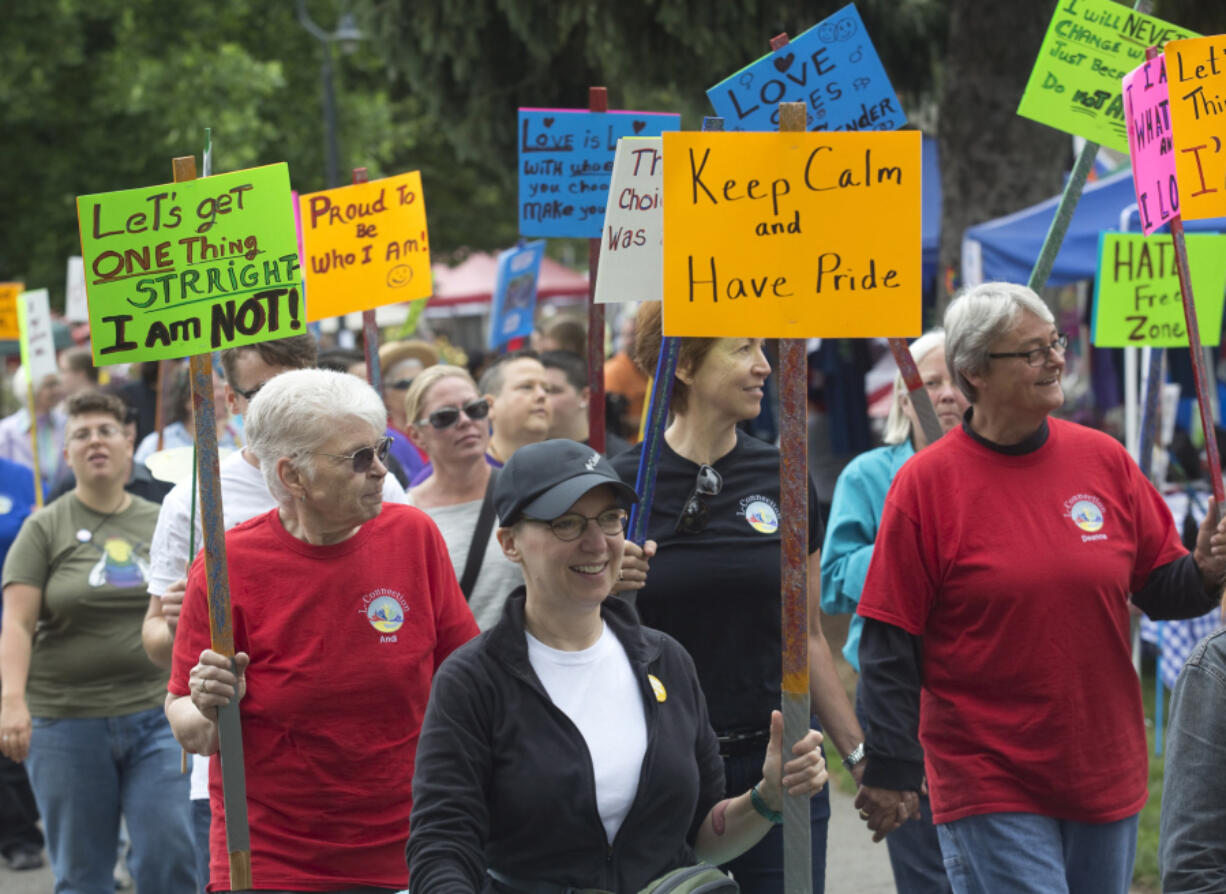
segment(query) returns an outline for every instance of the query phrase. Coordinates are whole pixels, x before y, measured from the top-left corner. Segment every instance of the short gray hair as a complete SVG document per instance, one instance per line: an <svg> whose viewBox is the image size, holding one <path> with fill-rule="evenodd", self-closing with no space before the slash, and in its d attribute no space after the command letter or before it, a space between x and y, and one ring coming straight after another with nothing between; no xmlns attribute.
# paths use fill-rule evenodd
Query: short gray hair
<svg viewBox="0 0 1226 894"><path fill-rule="evenodd" d="M907 440L911 434L911 420L903 408L903 397L908 394L908 388L900 371L895 378L892 400L883 438L886 444L899 444ZM943 330L939 328L927 331L908 346L913 359L917 365L934 350L944 347L945 339Z"/></svg>
<svg viewBox="0 0 1226 894"><path fill-rule="evenodd" d="M272 495L281 503L288 503L290 496L276 475L276 462L284 457L307 476L311 476L313 468L306 460L328 440L339 420L350 418L369 423L376 432L381 433L386 429L386 409L381 397L364 381L350 374L318 369L286 371L268 381L251 402L244 418L248 447L259 460L261 471Z"/></svg>
<svg viewBox="0 0 1226 894"><path fill-rule="evenodd" d="M946 362L952 377L969 401L975 403L978 396L977 390L967 378L967 374L978 375L986 373L989 363L988 354L993 343L1015 325L1023 312L1028 312L1048 323L1054 323L1054 316L1043 300L1029 287L1005 282L988 282L966 290L948 306L944 320L946 336Z"/></svg>

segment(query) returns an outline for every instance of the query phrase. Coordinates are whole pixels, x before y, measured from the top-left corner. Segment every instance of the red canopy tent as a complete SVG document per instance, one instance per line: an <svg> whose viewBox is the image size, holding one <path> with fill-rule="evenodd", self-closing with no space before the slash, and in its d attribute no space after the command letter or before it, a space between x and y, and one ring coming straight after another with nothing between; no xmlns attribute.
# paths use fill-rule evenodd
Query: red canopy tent
<svg viewBox="0 0 1226 894"><path fill-rule="evenodd" d="M497 256L487 253L474 253L454 268L438 263L432 265L434 293L428 304L428 309L469 305L487 305L492 301L497 265ZM587 300L588 278L545 256L542 262L537 290L538 300L552 299L553 303L568 304Z"/></svg>

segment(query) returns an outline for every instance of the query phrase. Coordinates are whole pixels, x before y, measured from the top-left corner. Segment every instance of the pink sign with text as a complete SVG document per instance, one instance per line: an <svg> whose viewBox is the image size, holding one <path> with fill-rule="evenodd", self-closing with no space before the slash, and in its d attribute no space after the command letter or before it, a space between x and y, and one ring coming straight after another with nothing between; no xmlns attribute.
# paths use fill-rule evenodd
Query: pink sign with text
<svg viewBox="0 0 1226 894"><path fill-rule="evenodd" d="M1145 62L1123 78L1124 109L1134 182L1142 228L1147 236L1179 213L1179 200L1171 129L1168 86L1163 55Z"/></svg>

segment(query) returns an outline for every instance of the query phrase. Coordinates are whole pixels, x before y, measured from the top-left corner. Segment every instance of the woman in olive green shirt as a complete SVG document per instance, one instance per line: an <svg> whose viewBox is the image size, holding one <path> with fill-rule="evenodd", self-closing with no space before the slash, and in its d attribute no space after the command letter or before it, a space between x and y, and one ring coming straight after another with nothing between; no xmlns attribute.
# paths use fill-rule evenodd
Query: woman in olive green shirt
<svg viewBox="0 0 1226 894"><path fill-rule="evenodd" d="M149 663L139 637L147 603L148 549L159 507L125 492L134 448L123 427L124 407L118 398L88 391L69 399L64 454L76 477L76 488L26 520L3 568L3 623L0 629L0 752L16 761L25 760L44 825L58 891L102 894L113 890L113 871L121 812L126 819L132 843L128 864L139 891L189 894L194 888L187 776L179 773L179 750L162 711L167 675Z"/></svg>

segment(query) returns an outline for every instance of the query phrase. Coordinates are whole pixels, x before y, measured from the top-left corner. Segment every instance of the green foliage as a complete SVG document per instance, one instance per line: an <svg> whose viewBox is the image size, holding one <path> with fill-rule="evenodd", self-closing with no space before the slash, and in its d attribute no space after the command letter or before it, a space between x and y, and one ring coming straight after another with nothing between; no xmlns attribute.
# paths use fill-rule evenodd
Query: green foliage
<svg viewBox="0 0 1226 894"><path fill-rule="evenodd" d="M320 74L323 48L297 21L294 4L233 0L204 4L168 4L154 0L7 0L0 40L0 124L6 137L0 143L0 277L51 289L54 305L62 305L66 256L79 253L75 204L76 196L167 182L173 156L201 153L204 127L213 128L215 173L285 160L295 188L304 193L324 188L324 140ZM505 247L516 241L515 110L519 105L584 107L588 85L608 85L612 107L681 111L684 126L696 128L709 109L705 89L766 51L768 38L782 31L797 33L844 5L841 0L814 5L797 2L717 4L687 0L643 0L635 5L569 0L546 4L523 0L370 0L353 6L368 37L353 56L333 55L342 173L363 164L373 177L421 169L434 254ZM929 90L943 49L946 0L861 0L858 7L904 102ZM307 9L325 31L334 27L341 11L340 0L309 0Z"/></svg>

